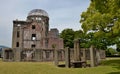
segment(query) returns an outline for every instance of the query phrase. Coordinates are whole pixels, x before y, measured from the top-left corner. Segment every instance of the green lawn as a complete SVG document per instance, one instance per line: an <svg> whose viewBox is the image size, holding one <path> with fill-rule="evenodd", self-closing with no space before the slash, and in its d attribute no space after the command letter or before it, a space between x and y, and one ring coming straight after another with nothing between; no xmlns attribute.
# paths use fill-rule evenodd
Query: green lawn
<svg viewBox="0 0 120 74"><path fill-rule="evenodd" d="M120 59L115 59L111 60L112 59L104 61L103 61L101 65L97 67L91 68L62 68L56 67L52 64L54 63L46 62L47 63L43 62L2 62L1 60L0 65L0 74L120 74Z"/></svg>

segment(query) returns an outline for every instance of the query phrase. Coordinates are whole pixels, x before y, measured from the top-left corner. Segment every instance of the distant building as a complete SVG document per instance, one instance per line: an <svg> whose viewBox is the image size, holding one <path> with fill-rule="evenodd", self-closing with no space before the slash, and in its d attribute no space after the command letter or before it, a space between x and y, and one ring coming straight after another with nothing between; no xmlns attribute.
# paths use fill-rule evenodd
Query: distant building
<svg viewBox="0 0 120 74"><path fill-rule="evenodd" d="M54 57L53 52L54 54L53 50L55 49L59 49L59 50L64 48L63 41L63 39L59 37L59 32L57 28L52 29L51 28L49 32L49 17L47 12L41 9L35 9L31 11L30 11L27 17L26 21L14 20L13 23L13 31L12 44L12 48L10 49L6 49L4 52L4 60L21 61L27 61L31 60L38 61L50 60L52 61Z"/></svg>

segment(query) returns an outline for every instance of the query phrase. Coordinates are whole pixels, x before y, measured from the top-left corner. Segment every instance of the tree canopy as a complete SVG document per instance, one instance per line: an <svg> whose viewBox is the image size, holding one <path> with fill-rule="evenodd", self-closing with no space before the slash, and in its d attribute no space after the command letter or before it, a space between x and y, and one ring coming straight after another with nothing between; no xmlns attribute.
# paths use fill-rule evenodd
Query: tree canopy
<svg viewBox="0 0 120 74"><path fill-rule="evenodd" d="M73 31L72 29L67 29L63 30L60 36L64 39L64 41L65 47L70 46L68 47L73 47L73 40L77 38L79 38L81 41L80 45L84 48L88 48L92 45L94 45L96 48L101 49L107 49L108 46L115 45L117 46L117 51L119 51L120 53L120 0L91 0L91 1L90 5L86 11L81 14L81 19L80 21L82 25L82 29L84 30Z"/></svg>
<svg viewBox="0 0 120 74"><path fill-rule="evenodd" d="M74 46L74 39L82 38L83 40L84 36L83 31L81 30L74 31L74 30L67 28L69 29L65 29L61 32L60 37L63 38L64 42L64 47L68 47L73 48Z"/></svg>
<svg viewBox="0 0 120 74"><path fill-rule="evenodd" d="M69 47L73 48L73 44L74 36L74 31L71 29L64 29L60 35L61 39L62 37L64 41L64 47Z"/></svg>
<svg viewBox="0 0 120 74"><path fill-rule="evenodd" d="M120 49L120 45L119 47L120 43L120 0L91 0L90 6L88 7L87 11L86 11L82 13L80 22L82 23L82 28L85 34L87 34L91 31L93 34L92 40L89 42L93 42L90 44L94 44L96 47L101 48L104 46L106 47L112 45L116 44L118 49Z"/></svg>

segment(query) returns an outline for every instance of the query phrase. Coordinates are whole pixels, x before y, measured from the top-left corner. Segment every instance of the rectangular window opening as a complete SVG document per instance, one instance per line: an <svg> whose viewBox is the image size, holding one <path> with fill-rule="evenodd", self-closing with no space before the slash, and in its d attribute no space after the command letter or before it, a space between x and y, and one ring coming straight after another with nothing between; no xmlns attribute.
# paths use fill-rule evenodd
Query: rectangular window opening
<svg viewBox="0 0 120 74"><path fill-rule="evenodd" d="M18 30L17 32L17 38L21 37L20 36L20 32Z"/></svg>
<svg viewBox="0 0 120 74"><path fill-rule="evenodd" d="M35 48L36 46L37 45L33 44L32 43L31 48Z"/></svg>
<svg viewBox="0 0 120 74"><path fill-rule="evenodd" d="M35 25L32 25L32 29L35 29L36 28Z"/></svg>
<svg viewBox="0 0 120 74"><path fill-rule="evenodd" d="M32 34L32 40L36 40L36 34Z"/></svg>
<svg viewBox="0 0 120 74"><path fill-rule="evenodd" d="M20 25L22 24L17 24L18 27L22 26Z"/></svg>
<svg viewBox="0 0 120 74"><path fill-rule="evenodd" d="M19 47L19 42L17 42L16 45L16 47Z"/></svg>

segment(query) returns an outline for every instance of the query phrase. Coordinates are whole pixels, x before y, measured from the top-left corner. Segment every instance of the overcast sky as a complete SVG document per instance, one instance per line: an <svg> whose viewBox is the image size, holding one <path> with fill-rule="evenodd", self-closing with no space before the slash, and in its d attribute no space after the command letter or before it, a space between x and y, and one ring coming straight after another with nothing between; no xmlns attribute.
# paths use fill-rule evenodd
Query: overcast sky
<svg viewBox="0 0 120 74"><path fill-rule="evenodd" d="M50 21L49 20L50 28L59 28L57 29L61 32L63 29L68 28L72 28L74 30L79 30L81 25L79 22L81 13L87 9L90 3L90 0L0 0L0 45L3 45L11 47L12 41L12 34L13 20L17 19L20 20L26 20L26 18L29 12L33 9L42 9L46 11L49 15Z"/></svg>

